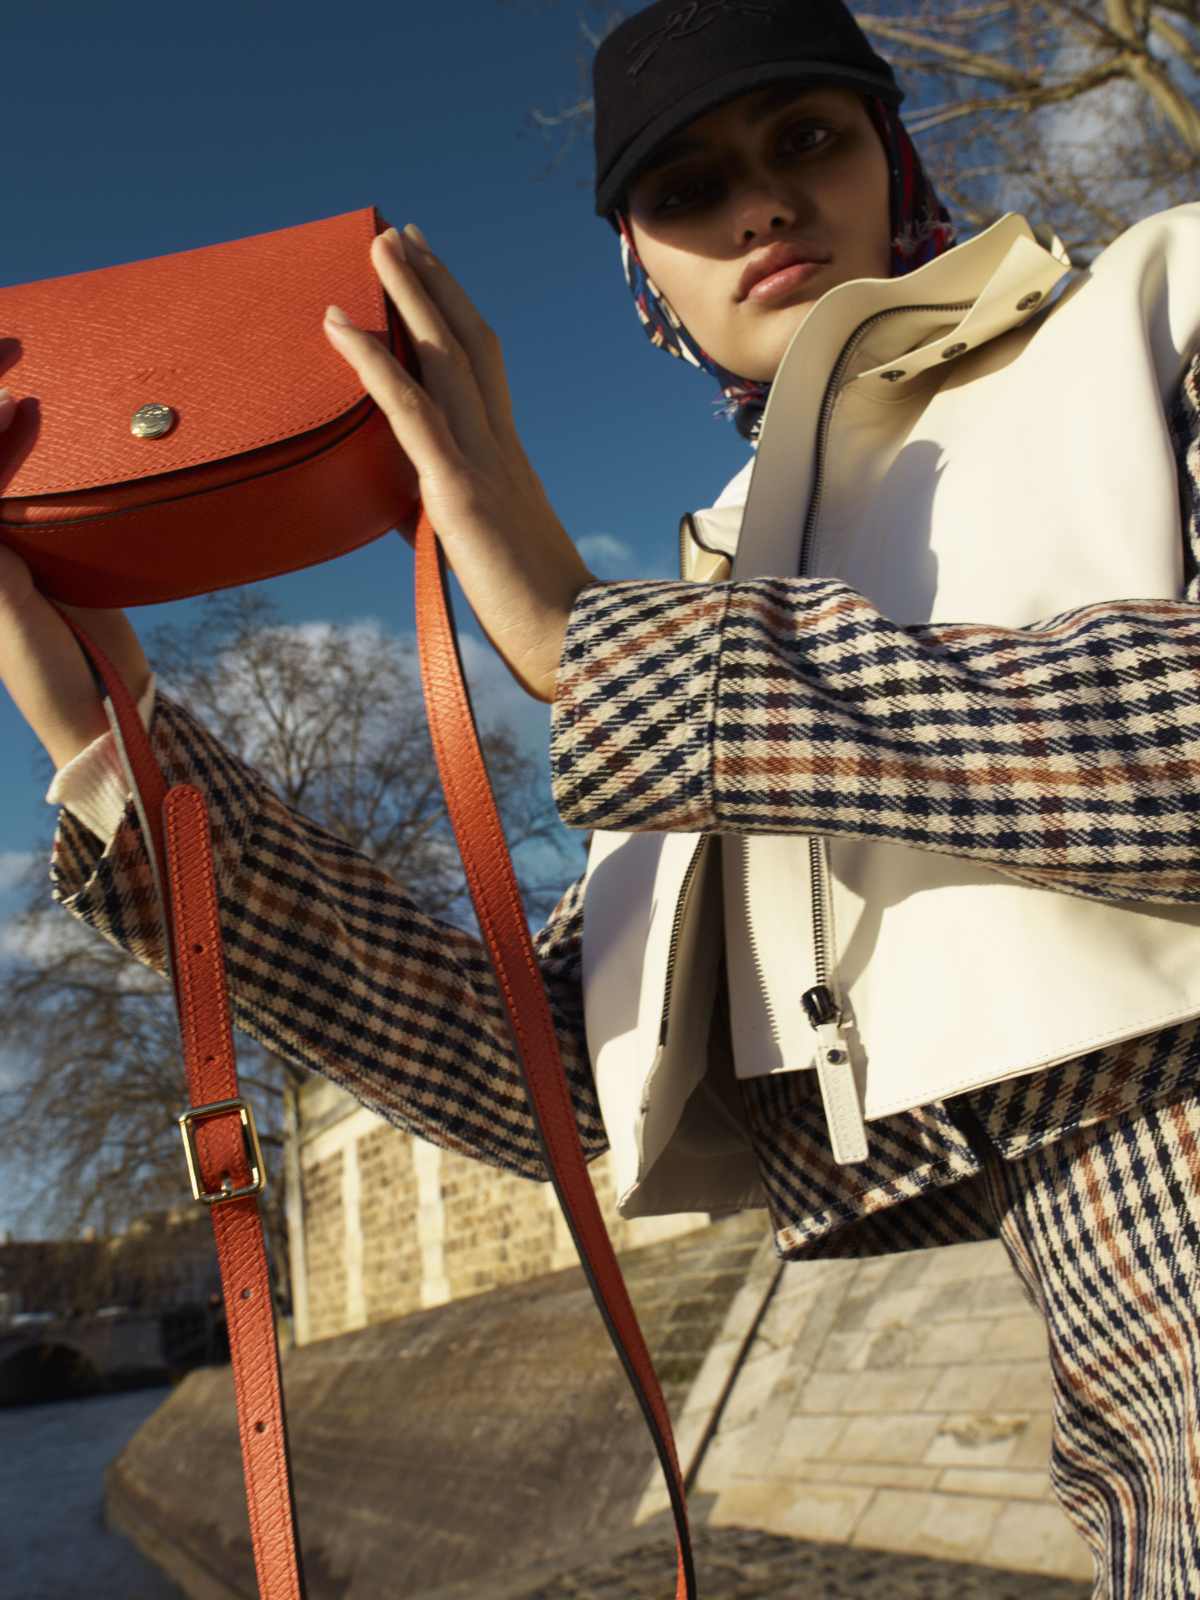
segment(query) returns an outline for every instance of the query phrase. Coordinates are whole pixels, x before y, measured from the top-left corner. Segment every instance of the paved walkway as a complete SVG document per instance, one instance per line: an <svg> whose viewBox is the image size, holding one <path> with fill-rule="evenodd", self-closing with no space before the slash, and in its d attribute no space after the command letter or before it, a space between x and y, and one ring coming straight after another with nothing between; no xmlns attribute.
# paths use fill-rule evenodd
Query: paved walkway
<svg viewBox="0 0 1200 1600"><path fill-rule="evenodd" d="M1092 1584L1034 1574L1007 1572L977 1565L798 1540L750 1529L694 1527L693 1538L701 1600L887 1600L1091 1600ZM672 1528L663 1523L652 1538L641 1537L616 1556L586 1564L567 1574L505 1588L486 1584L476 1591L488 1600L660 1600L674 1589L674 1544ZM457 1590L440 1591L430 1600L461 1600Z"/></svg>
<svg viewBox="0 0 1200 1600"><path fill-rule="evenodd" d="M698 1495L715 1497L711 1525L867 1550L1082 1582L1092 1578L1092 1556L1053 1498L1048 1474L1052 1409L1045 1327L1027 1303L1000 1244L989 1242L858 1261L821 1261L780 1266L764 1244L686 1401L673 1412L683 1455L696 1447L730 1369L729 1355L767 1306L695 1480ZM648 1483L642 1513L666 1506L660 1476Z"/></svg>

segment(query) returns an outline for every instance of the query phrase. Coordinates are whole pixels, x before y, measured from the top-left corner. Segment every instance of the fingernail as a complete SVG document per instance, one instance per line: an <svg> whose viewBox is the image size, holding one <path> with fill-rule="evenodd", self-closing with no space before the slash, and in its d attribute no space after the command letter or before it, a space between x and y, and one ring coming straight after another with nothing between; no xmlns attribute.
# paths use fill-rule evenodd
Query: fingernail
<svg viewBox="0 0 1200 1600"><path fill-rule="evenodd" d="M327 321L339 326L354 327L353 322L341 308L331 303L327 308L325 315Z"/></svg>
<svg viewBox="0 0 1200 1600"><path fill-rule="evenodd" d="M12 401L13 398L10 391L7 387L0 386L0 406L3 406Z"/></svg>
<svg viewBox="0 0 1200 1600"><path fill-rule="evenodd" d="M431 253L431 248L421 229L414 223L410 223L405 226L404 232L408 235L427 253Z"/></svg>

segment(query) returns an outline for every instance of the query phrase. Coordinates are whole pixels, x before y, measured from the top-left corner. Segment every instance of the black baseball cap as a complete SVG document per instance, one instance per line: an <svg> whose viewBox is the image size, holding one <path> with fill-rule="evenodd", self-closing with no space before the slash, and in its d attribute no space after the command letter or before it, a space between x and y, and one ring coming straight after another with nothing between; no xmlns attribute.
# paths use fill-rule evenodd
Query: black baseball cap
<svg viewBox="0 0 1200 1600"><path fill-rule="evenodd" d="M616 26L598 48L593 65L596 214L606 216L619 205L626 189L658 145L695 118L737 95L782 80L796 81L798 86L829 85L857 90L898 106L905 97L888 62L874 51L843 0L658 0Z"/></svg>

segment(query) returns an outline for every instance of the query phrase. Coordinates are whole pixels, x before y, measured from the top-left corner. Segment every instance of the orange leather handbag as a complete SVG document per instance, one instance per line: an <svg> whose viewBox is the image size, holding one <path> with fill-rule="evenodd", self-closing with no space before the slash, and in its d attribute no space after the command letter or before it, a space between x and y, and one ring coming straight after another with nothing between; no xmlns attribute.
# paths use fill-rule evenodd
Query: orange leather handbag
<svg viewBox="0 0 1200 1600"><path fill-rule="evenodd" d="M299 226L91 272L0 288L0 376L19 402L15 419L0 441L0 538L28 561L40 588L53 599L85 607L128 606L179 598L257 580L330 559L395 528L415 544L418 649L432 743L476 912L499 984L549 1172L595 1299L645 1417L667 1481L677 1536L676 1600L697 1596L682 1479L667 1410L588 1176L547 999L475 729L448 599L444 556L419 500L416 477L380 410L321 332L325 306L336 302L410 368L413 355L402 324L369 262L370 241L388 225L373 207ZM194 1196L210 1210L222 1278L255 1564L262 1600L297 1600L304 1592L268 1264L257 1198L267 1180L250 1106L238 1088L205 797L192 785L167 786L128 689L84 629L65 615L95 672L134 796L159 893L190 1103L179 1119Z"/></svg>

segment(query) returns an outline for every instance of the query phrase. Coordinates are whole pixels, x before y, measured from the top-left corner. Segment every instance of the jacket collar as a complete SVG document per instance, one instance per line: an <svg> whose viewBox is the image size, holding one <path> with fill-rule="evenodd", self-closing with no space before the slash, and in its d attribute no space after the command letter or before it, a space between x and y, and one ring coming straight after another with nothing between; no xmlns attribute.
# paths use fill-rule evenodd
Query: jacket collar
<svg viewBox="0 0 1200 1600"><path fill-rule="evenodd" d="M1042 246L1025 217L1009 212L985 231L910 274L892 280L860 280L833 288L813 310L824 314L813 330L810 353L804 357L801 337L809 323L802 324L781 362L780 376L797 371L788 358L796 352L808 365L822 352L831 364L838 358L836 349L864 320L884 311L892 313L876 324L859 343L842 381L886 398L909 390L931 369L944 370L947 363L1030 320L1042 310L1051 291L1071 268L1070 258L1058 237L1048 232L1050 247Z"/></svg>
<svg viewBox="0 0 1200 1600"><path fill-rule="evenodd" d="M703 544L737 558L735 578L779 569L768 525L777 517L776 494L767 488L789 479L794 493L806 488L796 470L796 440L815 438L821 409L830 387L854 389L884 401L910 397L918 385L929 387L926 375L1035 317L1045 306L1053 289L1071 270L1070 258L1060 239L1047 226L1034 229L1024 216L1009 212L984 231L912 272L893 279L857 279L835 286L818 300L791 340L783 356L764 411L756 454L725 488L714 507L694 514ZM879 319L846 352L857 331L878 315Z"/></svg>

